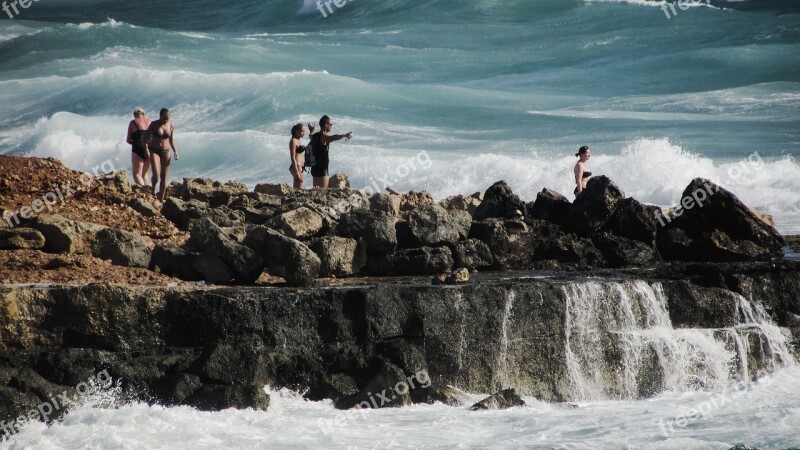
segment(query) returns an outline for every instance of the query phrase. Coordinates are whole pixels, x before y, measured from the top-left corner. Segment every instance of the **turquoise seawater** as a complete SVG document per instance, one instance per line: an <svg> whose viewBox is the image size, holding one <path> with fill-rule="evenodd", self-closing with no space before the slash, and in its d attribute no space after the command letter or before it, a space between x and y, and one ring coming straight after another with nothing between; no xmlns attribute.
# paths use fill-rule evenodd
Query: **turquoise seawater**
<svg viewBox="0 0 800 450"><path fill-rule="evenodd" d="M592 172L611 176L627 194L658 205L675 204L692 177L705 176L735 191L746 203L776 215L782 232L800 232L800 121L800 5L795 1L697 2L672 14L668 3L647 1L513 0L338 0L342 6L307 0L124 2L97 0L41 0L16 14L0 12L0 153L57 157L73 168L85 170L111 157L119 169L130 166L130 150L123 140L133 107L142 105L153 119L162 106L172 109L181 159L173 165L173 177L202 176L248 182L290 182L288 155L289 130L294 123L317 121L322 114L333 116L335 132L353 131L354 140L333 144L331 170L348 172L354 187L391 185L397 190L428 189L436 198L482 190L502 178L529 201L545 186L570 195L573 155L581 144L593 148Z"/></svg>

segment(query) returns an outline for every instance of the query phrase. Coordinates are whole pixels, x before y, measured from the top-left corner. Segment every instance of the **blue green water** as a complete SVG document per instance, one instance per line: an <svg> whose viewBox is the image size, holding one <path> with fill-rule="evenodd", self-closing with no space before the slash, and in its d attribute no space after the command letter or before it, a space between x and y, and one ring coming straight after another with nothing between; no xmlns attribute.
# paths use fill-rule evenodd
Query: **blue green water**
<svg viewBox="0 0 800 450"><path fill-rule="evenodd" d="M58 157L71 167L84 170L112 157L119 167L128 167L130 150L123 140L133 107L142 105L153 119L162 106L172 109L181 159L173 165L173 177L202 176L248 182L290 182L288 155L289 128L296 122L316 121L323 113L334 117L334 132L354 131L354 140L333 144L331 171L346 171L357 188L387 179L397 190L428 189L435 197L474 192L504 178L527 200L546 185L568 195L572 190L571 170L577 147L589 144L594 155L590 165L593 173L610 175L627 194L660 205L675 203L691 178L702 175L730 188L751 205L777 215L782 231L799 230L800 148L800 7L796 2L699 2L667 19L660 2L552 0L352 0L322 14L312 0L125 2L97 0L40 0L11 19L0 13L0 60L0 153ZM740 163L757 152L761 164Z"/></svg>

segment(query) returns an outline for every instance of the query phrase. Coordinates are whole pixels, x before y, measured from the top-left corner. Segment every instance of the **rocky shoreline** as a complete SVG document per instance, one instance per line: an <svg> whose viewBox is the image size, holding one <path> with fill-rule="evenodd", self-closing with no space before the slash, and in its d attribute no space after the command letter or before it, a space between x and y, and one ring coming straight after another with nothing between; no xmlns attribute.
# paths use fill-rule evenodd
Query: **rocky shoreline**
<svg viewBox="0 0 800 450"><path fill-rule="evenodd" d="M526 203L501 180L482 193L455 196L436 202L425 192L367 194L347 187L345 177L336 189L295 191L284 185L260 185L252 192L240 183L193 179L173 184L163 205L130 186L124 170L99 179L51 212L0 226L0 258L4 263L0 300L0 420L17 418L56 394L102 371L121 383L121 398L214 410L232 407L266 409L270 402L263 385L296 389L312 400L333 399L339 409L358 406L374 393L423 372L431 376L428 388L412 388L384 406L438 401L460 405L458 391L496 392L513 405L514 391L554 403L576 399L574 350L569 342L586 338L576 326L575 308L597 308L603 362L592 361L610 398L645 398L667 389L658 342L646 342L631 369L635 380L618 380L612 367L625 361L615 324L600 311L625 306L626 327L645 327L654 320L673 330L696 329L737 353L735 378L746 379L780 367L800 355L800 263L783 260L786 241L773 227L770 218L745 206L731 192L699 178L686 187L681 206L665 211L628 197L607 177L595 177L574 203L548 188ZM0 179L1 212L17 212L53 187L53 180L78 176L55 161L0 156L2 164L42 166L48 175ZM792 335L786 342L768 332L767 321Z"/></svg>

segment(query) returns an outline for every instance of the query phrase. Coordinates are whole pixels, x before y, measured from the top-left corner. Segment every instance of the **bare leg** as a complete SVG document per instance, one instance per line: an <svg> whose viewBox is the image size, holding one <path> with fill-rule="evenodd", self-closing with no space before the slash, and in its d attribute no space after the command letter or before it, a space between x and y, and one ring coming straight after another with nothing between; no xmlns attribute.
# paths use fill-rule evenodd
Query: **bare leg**
<svg viewBox="0 0 800 450"><path fill-rule="evenodd" d="M152 151L150 161L151 161L152 173L151 183L153 191L153 195L156 195L157 183L161 176L161 157Z"/></svg>
<svg viewBox="0 0 800 450"><path fill-rule="evenodd" d="M170 171L171 155L169 152L164 156L160 157L161 170L160 183L160 192L158 197L161 202L165 201L167 185L167 179Z"/></svg>
<svg viewBox="0 0 800 450"><path fill-rule="evenodd" d="M149 159L145 160L143 166L141 174L143 181L143 186L150 186L150 181L148 177L148 173L151 165L152 154Z"/></svg>
<svg viewBox="0 0 800 450"><path fill-rule="evenodd" d="M146 161L147 160L143 160L138 154L131 152L132 170L132 174L136 185L141 186L145 186L145 181L142 175L143 171L143 167Z"/></svg>
<svg viewBox="0 0 800 450"><path fill-rule="evenodd" d="M296 189L302 189L304 180L301 178L299 174L292 169L290 169L290 173L292 174L293 180L293 188Z"/></svg>

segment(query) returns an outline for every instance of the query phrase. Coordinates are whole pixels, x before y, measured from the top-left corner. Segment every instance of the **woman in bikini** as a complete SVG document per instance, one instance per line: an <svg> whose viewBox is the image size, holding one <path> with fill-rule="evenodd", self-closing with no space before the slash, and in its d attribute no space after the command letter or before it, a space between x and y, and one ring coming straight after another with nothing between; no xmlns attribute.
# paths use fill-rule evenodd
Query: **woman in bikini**
<svg viewBox="0 0 800 450"><path fill-rule="evenodd" d="M133 110L134 119L129 124L127 135L126 142L132 146L132 171L135 184L139 186L149 186L147 175L150 165L150 153L148 147L148 130L151 124L150 120L146 118L143 108L138 107Z"/></svg>
<svg viewBox="0 0 800 450"><path fill-rule="evenodd" d="M305 136L305 129L302 123L297 123L291 130L292 137L289 146L291 162L289 170L293 178L293 185L294 189L303 189L304 173L305 151L310 151L310 146L303 146L301 142L302 137ZM309 123L310 134L314 133L315 127Z"/></svg>
<svg viewBox="0 0 800 450"><path fill-rule="evenodd" d="M579 152L574 155L580 158L574 167L574 171L576 186L574 193L577 197L585 189L589 179L592 175L592 172L587 169L589 169L587 163L591 156L591 152L588 146L581 146Z"/></svg>
<svg viewBox="0 0 800 450"><path fill-rule="evenodd" d="M159 186L159 193L157 197L162 203L165 199L168 178L171 160L170 148L174 153L176 162L179 158L178 152L174 142L174 126L170 119L170 112L167 108L160 111L160 120L152 122L149 129L152 137L153 144L151 149L153 157L151 162L153 170L152 181L154 196L156 193L157 186ZM160 182L160 186L156 183Z"/></svg>

